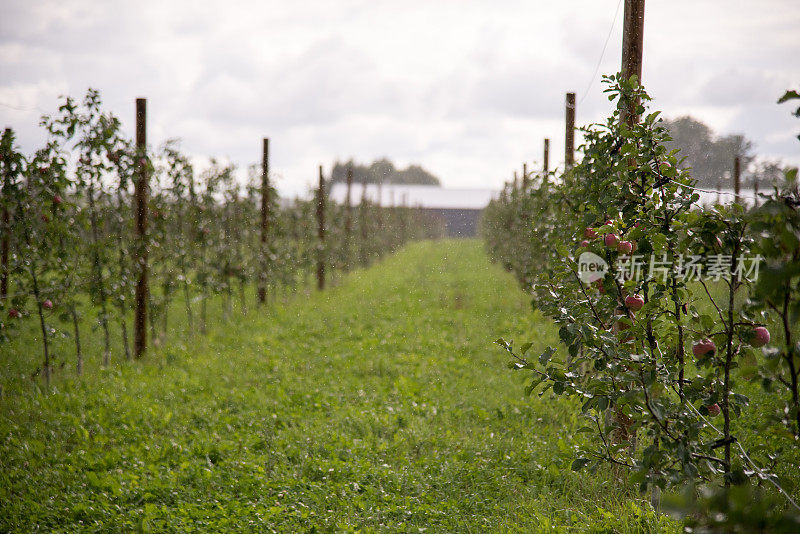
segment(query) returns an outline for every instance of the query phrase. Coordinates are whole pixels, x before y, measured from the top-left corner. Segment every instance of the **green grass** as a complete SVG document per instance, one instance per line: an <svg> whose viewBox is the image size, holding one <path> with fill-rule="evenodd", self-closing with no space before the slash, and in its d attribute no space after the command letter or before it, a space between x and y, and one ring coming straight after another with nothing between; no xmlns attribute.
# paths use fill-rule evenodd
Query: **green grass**
<svg viewBox="0 0 800 534"><path fill-rule="evenodd" d="M35 368L40 348L28 338L28 351L3 349L0 376L7 389L0 403L0 532L134 531L203 532L231 531L278 532L422 531L435 532L638 532L677 531L675 524L650 512L644 500L609 472L593 475L570 472L574 430L580 423L567 400L523 396L525 375L508 371L503 351L491 342L498 337L538 340L534 349L558 341L552 324L531 317L529 301L509 274L489 263L478 240L415 243L366 271L354 271L328 292L297 296L288 303L235 316L225 325L215 318L206 337L172 334L170 345L152 352L141 362L119 363L104 371L95 364L101 355L99 331L86 335L87 373L79 379L66 367L55 376L51 393L38 392L21 370ZM182 331L177 311L172 322Z"/></svg>

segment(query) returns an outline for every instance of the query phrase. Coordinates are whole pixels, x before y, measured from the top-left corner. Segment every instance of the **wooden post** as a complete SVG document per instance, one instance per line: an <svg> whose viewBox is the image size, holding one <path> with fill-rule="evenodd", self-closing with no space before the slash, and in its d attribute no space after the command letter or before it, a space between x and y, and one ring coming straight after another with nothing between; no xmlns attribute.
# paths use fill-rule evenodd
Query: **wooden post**
<svg viewBox="0 0 800 534"><path fill-rule="evenodd" d="M402 245L406 243L407 239L407 232L408 200L407 193L405 193L401 196L400 219L400 233L401 239L400 244Z"/></svg>
<svg viewBox="0 0 800 534"><path fill-rule="evenodd" d="M621 69L622 76L626 81L636 74L639 85L641 84L642 62L643 30L644 0L625 0ZM632 437L630 433L631 421L618 406L615 410L614 418L618 425L615 435L615 441L619 443L630 440L632 445ZM621 112L621 120L630 127L638 123L639 118L637 111L640 99L636 98L627 103L627 109L623 108ZM634 158L630 158L627 164L631 167L635 166Z"/></svg>
<svg viewBox="0 0 800 534"><path fill-rule="evenodd" d="M367 186L366 181L362 181L362 193L359 208L359 222L360 232L359 255L360 262L363 266L367 266L369 262L369 256L367 247L368 243L368 233L367 216L368 210Z"/></svg>
<svg viewBox="0 0 800 534"><path fill-rule="evenodd" d="M757 177L754 177L753 185L754 193L753 198L754 196L754 207L758 207L759 199L758 200L759 186L759 182Z"/></svg>
<svg viewBox="0 0 800 534"><path fill-rule="evenodd" d="M346 182L345 216L345 242L346 252L348 255L347 261L349 262L350 258L349 257L351 247L352 229L352 208L351 195L353 176L353 166L352 161L349 162L347 167Z"/></svg>
<svg viewBox="0 0 800 534"><path fill-rule="evenodd" d="M379 236L383 236L384 220L384 214L388 219L388 213L385 214L382 200L383 188L382 181L377 184L377 229ZM383 249L384 237L380 237L380 245L378 248L378 255L379 257L383 255Z"/></svg>
<svg viewBox="0 0 800 534"><path fill-rule="evenodd" d="M0 242L0 300L5 299L8 294L9 264L10 242L10 213L7 207L4 206L0 218L0 228L2 228L2 242Z"/></svg>
<svg viewBox="0 0 800 534"><path fill-rule="evenodd" d="M318 289L323 291L325 284L325 202L324 178L322 164L319 167L319 187L317 193L317 208L316 212L318 225L318 235L319 243L318 248L317 277Z"/></svg>
<svg viewBox="0 0 800 534"><path fill-rule="evenodd" d="M645 0L625 0L621 70L623 78L627 80L636 74L639 86L642 82L642 62L644 18ZM637 99L631 102L627 112L623 113L624 120L630 125L637 124L639 115L636 111L640 101Z"/></svg>
<svg viewBox="0 0 800 534"><path fill-rule="evenodd" d="M0 299L4 299L8 294L9 262L10 244L10 212L4 201L4 205L0 217L0 225L2 240L0 243ZM4 195L7 193L6 188L10 179L8 172L8 163L5 163L2 177L2 191L0 191L0 195ZM11 128L5 128L4 137L12 144L12 132Z"/></svg>
<svg viewBox="0 0 800 534"><path fill-rule="evenodd" d="M575 92L570 92L566 94L566 120L565 153L565 166L568 170L574 165L574 141L575 119Z"/></svg>
<svg viewBox="0 0 800 534"><path fill-rule="evenodd" d="M135 221L137 242L136 253L136 263L138 267L138 278L135 290L134 352L136 358L142 357L145 353L147 345L147 337L148 273L147 212L148 193L146 125L146 98L136 98L136 164L135 199L136 206L135 213Z"/></svg>
<svg viewBox="0 0 800 534"><path fill-rule="evenodd" d="M741 165L739 156L734 157L734 171L733 175L734 187L735 201L737 204L741 204L740 191L740 171L741 173L740 165Z"/></svg>
<svg viewBox="0 0 800 534"><path fill-rule="evenodd" d="M543 173L546 174L549 172L549 156L550 142L549 138L544 138L544 145L543 168Z"/></svg>
<svg viewBox="0 0 800 534"><path fill-rule="evenodd" d="M528 179L527 163L523 162L522 179L522 189L523 191L527 190L529 177Z"/></svg>
<svg viewBox="0 0 800 534"><path fill-rule="evenodd" d="M262 163L261 205L261 221L260 228L261 232L260 239L261 248L259 257L260 261L260 267L258 293L258 300L261 305L266 302L266 270L267 264L266 260L269 228L269 138L263 138Z"/></svg>

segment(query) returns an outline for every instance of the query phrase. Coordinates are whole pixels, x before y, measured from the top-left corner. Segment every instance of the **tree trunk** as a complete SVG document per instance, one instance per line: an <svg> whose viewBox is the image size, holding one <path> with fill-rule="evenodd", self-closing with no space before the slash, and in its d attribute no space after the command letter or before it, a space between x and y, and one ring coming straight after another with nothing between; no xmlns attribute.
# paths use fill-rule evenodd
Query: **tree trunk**
<svg viewBox="0 0 800 534"><path fill-rule="evenodd" d="M101 308L101 324L104 334L104 345L103 366L108 366L110 359L110 335L108 323L108 315L106 301L106 295L103 278L101 261L99 251L99 235L97 217L95 206L94 191L94 185L91 184L88 191L90 215L90 221L93 245L93 265L95 273L95 282L97 285Z"/></svg>
<svg viewBox="0 0 800 534"><path fill-rule="evenodd" d="M72 316L73 327L75 339L76 353L76 372L78 376L82 376L83 366L83 362L81 348L79 326L77 314L74 304L70 308L71 318Z"/></svg>

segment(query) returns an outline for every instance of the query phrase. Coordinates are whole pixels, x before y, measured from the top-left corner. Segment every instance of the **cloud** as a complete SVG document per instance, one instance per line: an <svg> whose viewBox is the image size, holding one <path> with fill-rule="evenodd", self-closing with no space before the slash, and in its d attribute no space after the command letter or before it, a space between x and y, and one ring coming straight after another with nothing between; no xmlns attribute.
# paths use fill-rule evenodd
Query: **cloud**
<svg viewBox="0 0 800 534"><path fill-rule="evenodd" d="M293 3L254 0L221 4L181 1L7 0L0 23L0 122L17 128L23 149L32 152L44 137L37 124L41 110L54 111L59 93L81 96L89 86L101 90L106 106L121 118L127 131L133 133L133 100L140 95L149 98L149 138L155 146L167 138L182 137L184 149L194 157L228 156L243 167L259 158L261 137L272 138L274 172L283 176L279 186L288 193L299 191L316 178L316 165L351 156L365 162L386 155L401 164L420 163L450 185L498 186L524 161L541 160L542 138L551 137L551 167L563 156L564 92L577 92L579 124L602 120L611 110L598 79L618 69L622 21L621 10L601 62L600 56L620 0L577 0L564 4L510 0L372 2L352 0ZM800 86L799 12L793 0L766 0L762 4L679 1L649 4L646 11L644 83L655 99L654 106L672 117L692 112L721 133L742 132L753 139L766 156L797 160L796 120L773 102L783 89Z"/></svg>
<svg viewBox="0 0 800 534"><path fill-rule="evenodd" d="M714 72L705 83L701 85L698 91L698 99L708 104L723 106L729 106L758 105L766 103L774 103L792 83L791 77L781 72L772 72L756 68L748 68L735 67L720 71Z"/></svg>

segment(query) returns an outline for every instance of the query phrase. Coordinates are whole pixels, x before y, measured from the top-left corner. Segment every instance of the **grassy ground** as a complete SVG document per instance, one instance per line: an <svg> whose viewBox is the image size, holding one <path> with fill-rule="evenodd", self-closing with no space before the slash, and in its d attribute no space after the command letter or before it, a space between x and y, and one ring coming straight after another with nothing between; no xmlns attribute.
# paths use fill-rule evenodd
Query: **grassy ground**
<svg viewBox="0 0 800 534"><path fill-rule="evenodd" d="M297 297L287 304L236 316L228 324L212 323L207 337L172 336L172 343L138 363L120 363L105 371L92 364L81 380L65 369L56 376L52 394L42 394L20 377L20 368L35 368L38 346L12 354L2 355L0 377L7 388L0 404L0 532L120 531L240 531L271 532L384 531L472 532L647 531L676 530L675 525L648 512L646 504L607 473L594 476L570 472L572 431L578 423L565 401L523 396L524 375L509 372L503 352L491 342L501 335L517 339L537 339L542 346L557 341L551 325L530 320L529 301L509 275L487 261L478 241L417 242L369 270L354 272L329 291ZM87 343L87 359L96 362L102 355L97 331Z"/></svg>

